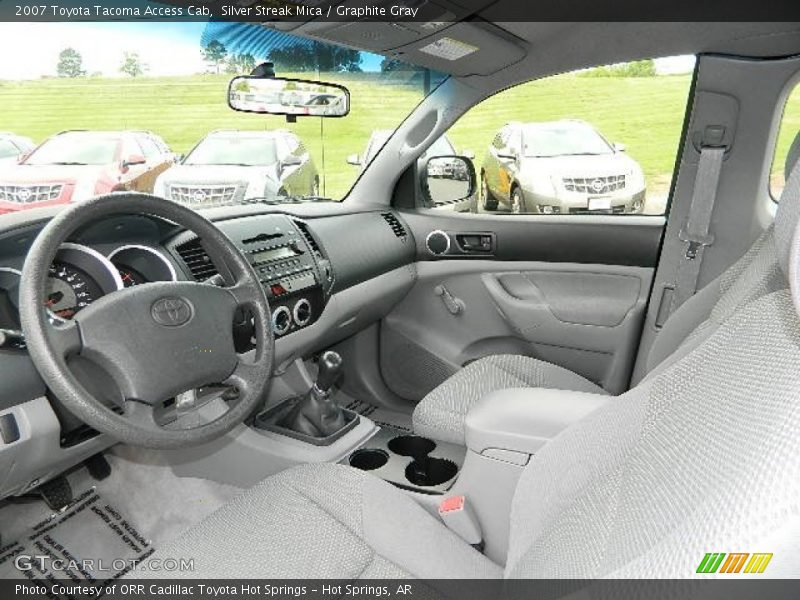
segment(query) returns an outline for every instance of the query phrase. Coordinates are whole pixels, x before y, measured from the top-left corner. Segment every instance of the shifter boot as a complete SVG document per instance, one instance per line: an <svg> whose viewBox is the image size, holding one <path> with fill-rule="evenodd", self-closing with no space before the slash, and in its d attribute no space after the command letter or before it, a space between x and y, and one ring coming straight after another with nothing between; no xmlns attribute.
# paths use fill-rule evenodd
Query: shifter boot
<svg viewBox="0 0 800 600"><path fill-rule="evenodd" d="M344 415L341 409L332 399L329 395L321 395L313 388L293 409L283 422L282 425L294 431L314 437L326 437L335 433L346 425Z"/></svg>
<svg viewBox="0 0 800 600"><path fill-rule="evenodd" d="M281 425L294 431L314 437L326 437L335 433L344 427L346 423L342 410L332 399L330 390L341 372L342 358L337 352L327 351L320 358L318 379L311 389L282 421Z"/></svg>

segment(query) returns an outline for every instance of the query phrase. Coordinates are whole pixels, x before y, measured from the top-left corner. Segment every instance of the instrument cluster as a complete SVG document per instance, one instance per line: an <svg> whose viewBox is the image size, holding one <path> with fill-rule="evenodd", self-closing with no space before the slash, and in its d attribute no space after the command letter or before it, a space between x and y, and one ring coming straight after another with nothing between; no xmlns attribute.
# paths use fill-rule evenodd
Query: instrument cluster
<svg viewBox="0 0 800 600"><path fill-rule="evenodd" d="M157 281L178 281L178 275L173 264L161 250L145 245L129 245L119 246L106 255L86 245L74 243L63 243L49 269L46 288L42 303L54 321L71 319L79 312L106 295L131 287ZM0 266L0 336L1 346L24 346L20 330L18 293L21 273L18 269Z"/></svg>

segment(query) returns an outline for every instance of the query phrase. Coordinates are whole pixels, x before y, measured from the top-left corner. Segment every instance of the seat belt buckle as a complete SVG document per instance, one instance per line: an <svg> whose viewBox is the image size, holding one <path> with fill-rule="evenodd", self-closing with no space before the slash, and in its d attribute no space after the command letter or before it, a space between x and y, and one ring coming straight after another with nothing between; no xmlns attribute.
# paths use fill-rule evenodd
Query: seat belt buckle
<svg viewBox="0 0 800 600"><path fill-rule="evenodd" d="M478 550L482 552L484 545L483 537L480 525L474 512L468 504L464 495L446 497L441 501L438 507L438 512L445 525L458 536Z"/></svg>
<svg viewBox="0 0 800 600"><path fill-rule="evenodd" d="M687 243L687 247L685 253L684 258L688 260L694 260L697 258L700 248L713 245L714 241L714 236L710 234L705 236L688 233L685 228L682 228L679 233L679 239Z"/></svg>

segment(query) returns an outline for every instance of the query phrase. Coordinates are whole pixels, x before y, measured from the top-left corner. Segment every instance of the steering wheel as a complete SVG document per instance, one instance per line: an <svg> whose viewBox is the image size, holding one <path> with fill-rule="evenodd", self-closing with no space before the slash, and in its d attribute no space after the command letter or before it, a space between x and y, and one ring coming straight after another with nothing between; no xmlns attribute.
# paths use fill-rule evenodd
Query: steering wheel
<svg viewBox="0 0 800 600"><path fill-rule="evenodd" d="M261 283L250 265L233 243L209 221L187 207L147 194L121 193L93 198L64 210L48 223L34 241L25 260L20 283L20 316L29 354L44 381L66 408L93 428L129 444L153 448L173 448L203 443L222 435L241 422L256 408L270 381L274 354L274 338L270 326L270 309ZM135 286L103 296L76 314L72 320L54 324L43 305L49 268L60 246L74 231L103 217L125 214L143 214L164 218L194 232L225 279L226 287L194 282L156 282ZM221 383L238 389L238 400L229 403L227 411L207 422L182 429L157 423L156 414L167 400L181 393L211 383ZM118 404L110 407L88 392L68 367L67 358L78 354L100 366L112 377L122 394ZM237 354L234 346L233 317L238 308L248 309L254 317L256 350L253 357Z"/></svg>

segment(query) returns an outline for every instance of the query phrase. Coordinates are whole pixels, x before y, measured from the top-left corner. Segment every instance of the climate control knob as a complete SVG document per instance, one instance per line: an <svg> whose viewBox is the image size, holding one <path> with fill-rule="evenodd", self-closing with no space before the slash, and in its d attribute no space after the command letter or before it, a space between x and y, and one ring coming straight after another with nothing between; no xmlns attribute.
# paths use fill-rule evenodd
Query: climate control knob
<svg viewBox="0 0 800 600"><path fill-rule="evenodd" d="M294 322L300 327L302 327L309 323L312 317L312 308L310 303L306 298L302 298L294 305L293 312Z"/></svg>
<svg viewBox="0 0 800 600"><path fill-rule="evenodd" d="M292 315L288 308L284 306L280 306L274 310L272 317L272 324L273 332L277 335L283 335L290 330L292 323Z"/></svg>

